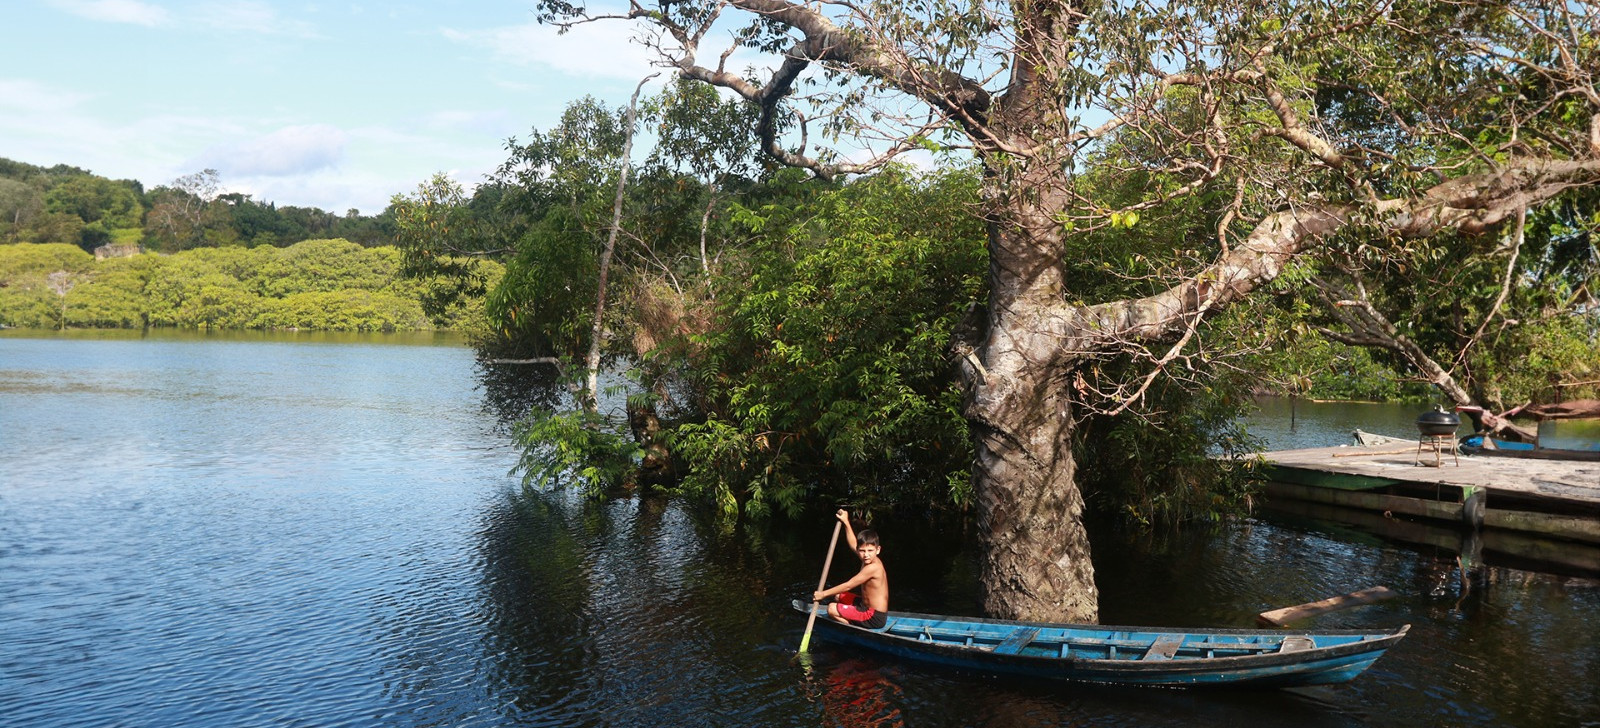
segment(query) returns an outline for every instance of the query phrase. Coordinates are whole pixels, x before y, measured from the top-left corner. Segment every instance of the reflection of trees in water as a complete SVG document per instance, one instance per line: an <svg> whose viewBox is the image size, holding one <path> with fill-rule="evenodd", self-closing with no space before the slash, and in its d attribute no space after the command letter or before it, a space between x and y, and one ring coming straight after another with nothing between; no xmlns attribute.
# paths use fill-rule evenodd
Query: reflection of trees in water
<svg viewBox="0 0 1600 728"><path fill-rule="evenodd" d="M1415 724L1446 713L1470 724L1490 724L1490 716L1525 716L1518 724L1576 725L1600 698L1600 656L1589 620L1600 600L1600 591L1569 580L1536 579L1493 567L1464 603L1454 593L1432 598L1428 591L1455 563L1419 557L1413 551L1348 543L1258 522L1161 538L1112 540L1102 577L1116 612L1153 624L1247 624L1257 611L1381 582L1402 592L1402 598L1323 618L1324 627L1414 622L1412 638L1361 679L1334 692L1186 692L999 679L926 667L814 640L811 679L793 660L803 622L787 603L814 588L831 527L819 514L798 523L775 521L730 527L682 500L634 497L595 504L572 493L528 493L512 488L486 503L480 534L478 621L483 627L476 685L500 722L572 725L964 725L1019 726L1072 724L1187 725L1200 715L1210 724L1341 727L1385 722L1368 711L1392 712ZM886 539L897 605L916 612L970 613L967 581L962 538L944 525L888 518L876 524ZM1477 691L1462 673L1519 675L1493 691ZM849 555L837 554L835 583L855 568Z"/></svg>
<svg viewBox="0 0 1600 728"><path fill-rule="evenodd" d="M572 522L571 500L557 495L508 493L491 501L482 521L482 573L485 675L490 704L506 706L501 710L524 719L556 719L565 716L573 724L597 722L580 718L581 713L596 707L583 698L600 661L593 648L595 624L587 609L594 586L585 563L588 556Z"/></svg>
<svg viewBox="0 0 1600 728"><path fill-rule="evenodd" d="M484 392L483 411L494 415L500 427L508 432L511 424L521 419L535 409L554 409L571 406L569 394L562 385L556 367L550 365L510 364L498 364L482 361L477 364L480 386Z"/></svg>
<svg viewBox="0 0 1600 728"><path fill-rule="evenodd" d="M778 649L787 623L773 619L770 563L738 539L716 535L681 502L651 497L592 502L574 493L511 491L490 502L481 533L486 698L519 722L549 721L565 725L669 725L742 724L751 709L793 708L787 655Z"/></svg>

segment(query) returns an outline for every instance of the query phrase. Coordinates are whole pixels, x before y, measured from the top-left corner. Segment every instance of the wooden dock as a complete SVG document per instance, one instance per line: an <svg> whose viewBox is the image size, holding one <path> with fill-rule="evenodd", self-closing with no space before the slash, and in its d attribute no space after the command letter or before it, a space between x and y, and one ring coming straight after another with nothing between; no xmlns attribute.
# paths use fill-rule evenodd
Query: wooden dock
<svg viewBox="0 0 1600 728"><path fill-rule="evenodd" d="M1332 447L1269 452L1264 455L1270 464L1268 496L1377 511L1390 515L1453 522L1475 530L1482 528L1511 530L1588 543L1600 543L1600 462L1589 462L1443 454L1437 467L1435 453L1425 450L1419 454L1417 442L1402 441L1367 447Z"/></svg>

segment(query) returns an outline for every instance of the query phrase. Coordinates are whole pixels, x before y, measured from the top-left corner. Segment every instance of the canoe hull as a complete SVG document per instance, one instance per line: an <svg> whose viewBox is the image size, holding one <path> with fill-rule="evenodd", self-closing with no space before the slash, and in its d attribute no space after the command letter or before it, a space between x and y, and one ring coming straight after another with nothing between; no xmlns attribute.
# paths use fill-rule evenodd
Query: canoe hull
<svg viewBox="0 0 1600 728"><path fill-rule="evenodd" d="M1408 627L1381 633L1346 631L1294 633L1271 630L1215 630L1202 633L1168 629L1049 624L957 618L894 612L884 630L868 630L835 622L822 614L816 621L817 632L829 641L873 650L895 657L953 668L996 674L1099 683L1179 687L1222 686L1256 688L1280 688L1344 683L1363 672L1405 635ZM1148 646L1160 641L1185 645L1169 658ZM1292 645L1311 645L1285 651L1280 646L1287 637ZM809 605L796 602L795 607L804 612ZM1123 645L1121 654L1107 643ZM1030 639L1016 637L1019 630Z"/></svg>

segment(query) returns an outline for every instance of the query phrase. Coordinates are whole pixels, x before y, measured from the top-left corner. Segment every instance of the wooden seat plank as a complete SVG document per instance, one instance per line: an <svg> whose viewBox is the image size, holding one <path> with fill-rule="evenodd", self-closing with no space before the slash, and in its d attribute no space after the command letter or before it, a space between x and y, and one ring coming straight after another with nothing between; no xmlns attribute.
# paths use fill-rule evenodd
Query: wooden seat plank
<svg viewBox="0 0 1600 728"><path fill-rule="evenodd" d="M1182 635L1163 635L1154 641L1141 659L1148 660L1170 660L1176 653L1184 639Z"/></svg>
<svg viewBox="0 0 1600 728"><path fill-rule="evenodd" d="M1015 630L1003 641L995 646L993 651L998 654L1019 654L1041 631L1037 628L1023 627Z"/></svg>

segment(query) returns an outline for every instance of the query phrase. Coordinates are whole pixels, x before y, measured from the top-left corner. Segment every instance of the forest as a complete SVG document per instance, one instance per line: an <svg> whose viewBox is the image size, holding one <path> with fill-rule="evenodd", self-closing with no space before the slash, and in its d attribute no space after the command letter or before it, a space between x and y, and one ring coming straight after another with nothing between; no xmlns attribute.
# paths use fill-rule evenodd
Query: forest
<svg viewBox="0 0 1600 728"><path fill-rule="evenodd" d="M367 217L352 209L341 216L312 207L281 206L222 190L222 181L213 169L199 172L147 190L137 180L112 180L63 163L47 168L0 158L0 326L37 329L166 327L200 329L384 331L444 328L471 331L482 327L481 302L465 301L424 314L425 287L405 276L399 251L392 246L393 212Z"/></svg>

